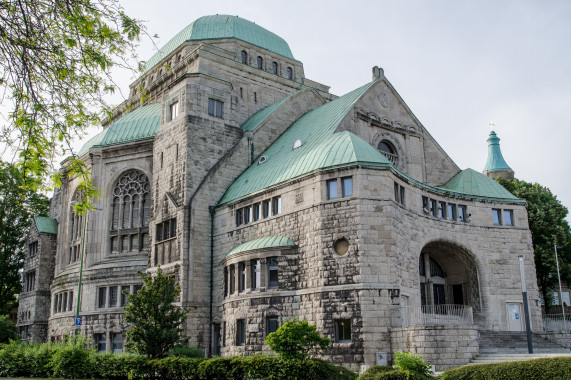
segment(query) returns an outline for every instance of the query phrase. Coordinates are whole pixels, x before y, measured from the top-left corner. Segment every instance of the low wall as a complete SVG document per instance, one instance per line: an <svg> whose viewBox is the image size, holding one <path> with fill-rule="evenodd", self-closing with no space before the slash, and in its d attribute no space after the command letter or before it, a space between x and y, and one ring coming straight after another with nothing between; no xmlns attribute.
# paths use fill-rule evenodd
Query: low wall
<svg viewBox="0 0 571 380"><path fill-rule="evenodd" d="M391 352L399 351L410 352L423 357L425 362L433 365L436 370L440 371L466 364L479 353L479 346L478 331L475 325L470 326L423 326L391 329Z"/></svg>
<svg viewBox="0 0 571 380"><path fill-rule="evenodd" d="M571 349L571 333L564 333L548 332L545 332L541 333L533 333L566 348Z"/></svg>

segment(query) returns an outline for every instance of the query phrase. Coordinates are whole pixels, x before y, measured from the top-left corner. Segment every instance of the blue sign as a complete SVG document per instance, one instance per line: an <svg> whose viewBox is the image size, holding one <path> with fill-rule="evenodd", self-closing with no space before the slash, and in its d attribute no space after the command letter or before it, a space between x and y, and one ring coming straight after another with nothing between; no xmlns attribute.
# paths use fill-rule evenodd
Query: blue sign
<svg viewBox="0 0 571 380"><path fill-rule="evenodd" d="M518 320L519 318L519 313L515 313L515 319Z"/></svg>
<svg viewBox="0 0 571 380"><path fill-rule="evenodd" d="M82 323L82 318L81 316L77 316L75 321L75 325L78 326L80 326Z"/></svg>

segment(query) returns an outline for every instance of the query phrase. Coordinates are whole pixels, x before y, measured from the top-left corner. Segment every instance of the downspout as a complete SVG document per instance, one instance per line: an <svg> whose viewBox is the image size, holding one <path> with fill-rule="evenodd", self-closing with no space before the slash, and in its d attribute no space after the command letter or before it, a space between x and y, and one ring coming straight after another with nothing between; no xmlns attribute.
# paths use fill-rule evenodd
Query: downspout
<svg viewBox="0 0 571 380"><path fill-rule="evenodd" d="M213 247L214 239L213 233L214 227L214 215L216 207L214 206L209 206L210 220L211 227L210 236L210 286L209 295L210 299L209 306L209 344L208 357L212 357L213 331L213 294L213 275L214 267L213 263L214 257L214 245Z"/></svg>

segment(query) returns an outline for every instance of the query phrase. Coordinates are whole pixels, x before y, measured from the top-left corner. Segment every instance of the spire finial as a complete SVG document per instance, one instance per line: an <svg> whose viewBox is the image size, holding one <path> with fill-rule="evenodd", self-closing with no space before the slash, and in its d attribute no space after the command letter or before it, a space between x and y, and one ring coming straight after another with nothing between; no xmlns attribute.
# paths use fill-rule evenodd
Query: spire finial
<svg viewBox="0 0 571 380"><path fill-rule="evenodd" d="M493 121L491 121L489 122L490 130L493 131L494 129L495 123L494 125Z"/></svg>

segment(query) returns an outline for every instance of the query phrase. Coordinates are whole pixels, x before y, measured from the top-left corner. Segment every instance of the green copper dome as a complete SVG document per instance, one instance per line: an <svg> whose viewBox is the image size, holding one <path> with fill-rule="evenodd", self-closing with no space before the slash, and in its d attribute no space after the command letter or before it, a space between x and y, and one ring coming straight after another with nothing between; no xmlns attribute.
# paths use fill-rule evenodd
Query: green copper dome
<svg viewBox="0 0 571 380"><path fill-rule="evenodd" d="M488 146L488 156L484 171L491 172L510 169L508 165L505 161L502 155L499 142L500 140L496 133L493 131L491 131L488 140L487 138Z"/></svg>
<svg viewBox="0 0 571 380"><path fill-rule="evenodd" d="M213 15L211 16L203 16L192 23L185 28L169 41L154 55L146 62L144 72L146 72L175 50L186 41L196 41L235 38L275 53L290 59L295 59L286 41L275 34L252 22L237 16L225 15Z"/></svg>

